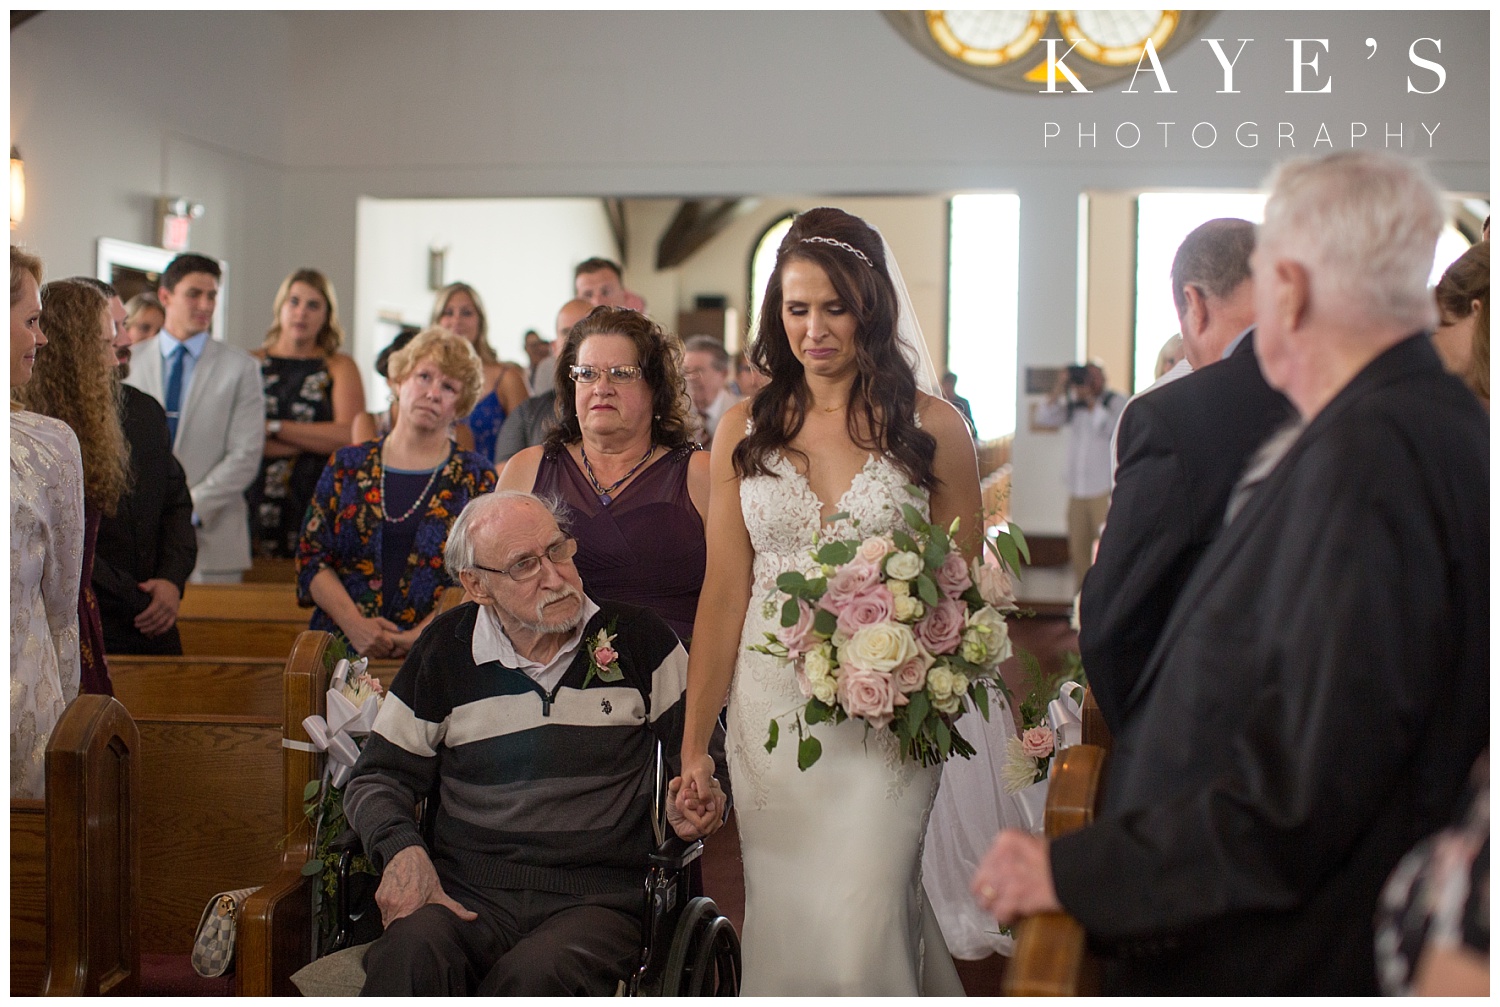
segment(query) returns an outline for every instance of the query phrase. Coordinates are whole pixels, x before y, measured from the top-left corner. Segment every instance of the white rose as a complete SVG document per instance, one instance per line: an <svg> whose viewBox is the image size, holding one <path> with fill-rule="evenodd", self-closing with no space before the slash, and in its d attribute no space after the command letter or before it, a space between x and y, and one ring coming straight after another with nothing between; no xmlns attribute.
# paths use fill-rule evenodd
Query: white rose
<svg viewBox="0 0 1500 1007"><path fill-rule="evenodd" d="M967 694L970 683L967 675L960 671L954 671L952 676L953 680L952 689L952 693L957 696L962 696Z"/></svg>
<svg viewBox="0 0 1500 1007"><path fill-rule="evenodd" d="M955 693L941 700L933 699L933 706L938 712L951 715L958 713L961 707L962 696Z"/></svg>
<svg viewBox="0 0 1500 1007"><path fill-rule="evenodd" d="M831 677L825 677L820 679L810 680L813 696L822 703L833 706L837 697L837 681Z"/></svg>
<svg viewBox="0 0 1500 1007"><path fill-rule="evenodd" d="M966 616L967 630L964 637L964 658L974 663L992 666L1008 658L1012 652L1005 618L988 605Z"/></svg>
<svg viewBox="0 0 1500 1007"><path fill-rule="evenodd" d="M897 580L893 580L888 582L886 586L893 596L897 598L906 597L910 595L910 585L907 581Z"/></svg>
<svg viewBox="0 0 1500 1007"><path fill-rule="evenodd" d="M924 606L919 600L908 595L902 595L895 598L894 614L896 618L904 622L911 622L921 618L924 613ZM904 582L892 582L900 584Z"/></svg>
<svg viewBox="0 0 1500 1007"><path fill-rule="evenodd" d="M814 686L820 681L831 679L832 666L826 645L821 645L804 656L804 674Z"/></svg>
<svg viewBox="0 0 1500 1007"><path fill-rule="evenodd" d="M914 553L902 551L893 554L886 559L885 572L888 578L898 580L911 580L917 577L923 570L923 563L921 557Z"/></svg>
<svg viewBox="0 0 1500 1007"><path fill-rule="evenodd" d="M919 648L910 628L900 623L883 622L860 628L839 651L841 663L880 672L888 672L919 654Z"/></svg>
<svg viewBox="0 0 1500 1007"><path fill-rule="evenodd" d="M948 698L953 693L954 675L947 665L936 665L927 672L927 688L936 706L938 701Z"/></svg>

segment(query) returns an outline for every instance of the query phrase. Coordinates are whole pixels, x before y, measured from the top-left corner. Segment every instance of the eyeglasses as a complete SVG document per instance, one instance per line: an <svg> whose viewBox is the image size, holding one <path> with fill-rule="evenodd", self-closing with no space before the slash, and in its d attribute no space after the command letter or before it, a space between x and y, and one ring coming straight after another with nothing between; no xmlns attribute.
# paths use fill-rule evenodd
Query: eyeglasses
<svg viewBox="0 0 1500 1007"><path fill-rule="evenodd" d="M476 562L474 566L479 569L508 576L516 582L524 582L534 579L541 571L543 556L532 555L521 558L507 568L499 569L485 566ZM575 539L568 537L554 542L543 554L555 567L571 562L578 550L578 545Z"/></svg>
<svg viewBox="0 0 1500 1007"><path fill-rule="evenodd" d="M578 384L591 384L597 382L600 378L607 375L612 384L627 384L640 379L643 375L643 369L637 365L626 365L607 368L599 368L588 365L572 365L569 373Z"/></svg>

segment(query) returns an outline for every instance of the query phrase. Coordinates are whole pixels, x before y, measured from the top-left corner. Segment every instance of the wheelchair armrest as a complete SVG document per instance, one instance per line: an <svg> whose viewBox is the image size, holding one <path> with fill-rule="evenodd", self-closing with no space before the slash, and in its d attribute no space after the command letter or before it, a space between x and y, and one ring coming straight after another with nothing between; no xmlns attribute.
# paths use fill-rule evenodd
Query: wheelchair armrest
<svg viewBox="0 0 1500 1007"><path fill-rule="evenodd" d="M329 852L334 853L347 853L357 854L363 852L362 843L358 834L351 828L347 828L329 843Z"/></svg>
<svg viewBox="0 0 1500 1007"><path fill-rule="evenodd" d="M656 851L649 855L650 865L673 869L680 869L702 856L704 847L702 839L689 841L673 835L657 846Z"/></svg>

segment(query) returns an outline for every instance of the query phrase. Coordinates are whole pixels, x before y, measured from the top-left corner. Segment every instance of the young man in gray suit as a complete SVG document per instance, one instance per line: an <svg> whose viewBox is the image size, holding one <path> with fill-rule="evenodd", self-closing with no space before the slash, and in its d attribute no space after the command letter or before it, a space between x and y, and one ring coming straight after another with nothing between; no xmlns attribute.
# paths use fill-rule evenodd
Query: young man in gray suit
<svg viewBox="0 0 1500 1007"><path fill-rule="evenodd" d="M158 294L167 316L161 333L132 347L129 384L155 397L165 407L174 452L185 472L190 490L199 547L192 582L238 582L251 563L245 491L257 474L264 443L266 424L260 367L248 353L211 338L209 331L217 298L220 267L214 259L189 253L174 258L162 275Z"/></svg>

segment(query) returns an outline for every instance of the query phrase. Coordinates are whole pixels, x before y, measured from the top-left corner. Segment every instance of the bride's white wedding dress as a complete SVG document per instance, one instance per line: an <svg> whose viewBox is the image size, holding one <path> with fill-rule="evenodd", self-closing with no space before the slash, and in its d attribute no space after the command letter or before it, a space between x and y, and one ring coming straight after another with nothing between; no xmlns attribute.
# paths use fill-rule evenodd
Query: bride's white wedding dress
<svg viewBox="0 0 1500 1007"><path fill-rule="evenodd" d="M923 839L942 771L902 762L890 732L867 732L862 720L817 724L812 730L823 746L821 759L804 773L797 768L797 735L790 716L782 719L779 746L770 754L765 751L769 722L804 707L790 664L746 649L779 627L779 606L774 600L776 579L782 572L812 568L809 550L818 534L824 507L803 476L779 453L769 465L778 477L750 476L740 482L742 512L754 550L754 583L728 706L727 751L744 862L746 909L743 939L744 995L962 995L963 991L923 889L921 873ZM860 538L906 528L899 505L910 502L926 514L927 497L915 498L905 489L909 481L886 457L872 455L833 510L850 515L829 526L834 535Z"/></svg>

